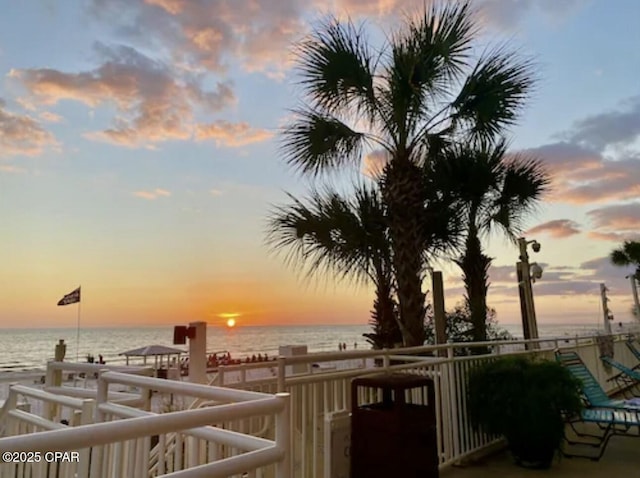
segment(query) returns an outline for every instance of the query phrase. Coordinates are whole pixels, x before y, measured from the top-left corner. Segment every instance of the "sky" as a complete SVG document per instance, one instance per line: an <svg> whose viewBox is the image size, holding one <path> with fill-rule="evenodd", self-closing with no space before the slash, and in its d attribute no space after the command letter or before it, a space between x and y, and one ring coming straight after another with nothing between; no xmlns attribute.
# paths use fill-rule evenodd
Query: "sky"
<svg viewBox="0 0 640 478"><path fill-rule="evenodd" d="M283 163L278 134L302 99L294 67L293 45L328 13L365 22L374 42L381 40L418 1L406 0L89 0L80 2L34 1L3 2L0 39L0 327L75 327L78 311L77 305L55 306L63 295L82 285L81 318L83 326L179 325L200 319L217 326L232 314L240 325L299 324L367 324L373 300L373 288L324 277L310 281L270 251L265 242L266 219L274 205L286 203L286 191L304 198L311 182ZM546 269L534 287L538 322L598 324L601 319L600 282L606 283L615 320L630 321L631 295L626 269L611 266L606 256L625 239L640 238L640 39L640 2L633 0L477 0L478 23L483 30L479 45L506 43L536 62L537 87L517 126L509 131L510 150L542 158L552 175L552 189L536 213L527 219L527 237L543 244L540 253L531 256ZM504 238L490 237L485 243L495 261L490 273L489 305L496 308L500 323L519 323L519 307L515 276L516 248ZM463 298L459 271L446 260L433 265L445 274L446 306L450 309Z"/></svg>

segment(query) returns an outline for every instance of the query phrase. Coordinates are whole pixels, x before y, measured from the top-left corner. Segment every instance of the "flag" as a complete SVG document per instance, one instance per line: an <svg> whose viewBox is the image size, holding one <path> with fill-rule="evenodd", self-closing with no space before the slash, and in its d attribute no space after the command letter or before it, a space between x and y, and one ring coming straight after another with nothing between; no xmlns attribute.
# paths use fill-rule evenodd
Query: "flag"
<svg viewBox="0 0 640 478"><path fill-rule="evenodd" d="M80 302L81 298L81 289L79 286L78 288L68 294L65 295L57 304L58 306L62 306L66 305Z"/></svg>

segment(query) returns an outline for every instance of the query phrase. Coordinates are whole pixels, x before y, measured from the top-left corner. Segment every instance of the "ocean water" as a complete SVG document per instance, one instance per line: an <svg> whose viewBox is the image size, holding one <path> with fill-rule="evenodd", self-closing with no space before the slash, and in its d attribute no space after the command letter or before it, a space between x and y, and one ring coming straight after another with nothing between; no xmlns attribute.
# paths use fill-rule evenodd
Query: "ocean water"
<svg viewBox="0 0 640 478"><path fill-rule="evenodd" d="M55 346L59 339L64 339L67 346L66 360L75 361L76 357L85 362L87 354L91 354L97 359L100 353L108 363L124 363L125 359L120 354L125 351L153 344L172 346L187 351L187 346L173 345L173 327L168 327L140 328L92 328L80 330L79 347L76 340L77 330L60 328L54 329L0 329L0 375L12 372L37 371L45 369L46 361L53 358ZM211 352L226 350L236 359L257 354L276 356L280 345L307 345L309 352L336 351L339 343L346 343L349 351L357 345L358 349L370 347L361 334L371 331L369 325L343 325L309 326L266 326L256 327L240 326L233 328L207 327L207 350ZM594 333L597 327L592 324L539 324L539 337L563 337ZM522 338L521 325L500 325L517 338Z"/></svg>

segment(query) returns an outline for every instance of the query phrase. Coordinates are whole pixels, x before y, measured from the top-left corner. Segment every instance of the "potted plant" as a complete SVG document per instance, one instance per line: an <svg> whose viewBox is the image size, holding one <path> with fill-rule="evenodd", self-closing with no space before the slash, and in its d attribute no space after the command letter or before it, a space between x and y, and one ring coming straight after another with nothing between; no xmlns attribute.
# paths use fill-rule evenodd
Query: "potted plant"
<svg viewBox="0 0 640 478"><path fill-rule="evenodd" d="M543 360L532 360L520 357L505 357L485 362L470 371L468 382L468 410L472 424L488 433L504 436L517 464L529 468L549 468L556 452L560 447L564 434L564 414L572 415L579 413L582 407L581 394L581 383L572 376L568 370L556 362Z"/></svg>

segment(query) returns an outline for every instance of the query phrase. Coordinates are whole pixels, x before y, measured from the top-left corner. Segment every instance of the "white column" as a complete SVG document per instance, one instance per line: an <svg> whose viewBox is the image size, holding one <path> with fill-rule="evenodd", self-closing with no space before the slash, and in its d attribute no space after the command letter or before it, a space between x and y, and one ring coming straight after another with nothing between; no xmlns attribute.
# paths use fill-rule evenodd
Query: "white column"
<svg viewBox="0 0 640 478"><path fill-rule="evenodd" d="M195 337L190 339L189 340L189 381L192 383L206 383L206 327L206 322L193 322L188 325L195 328Z"/></svg>

